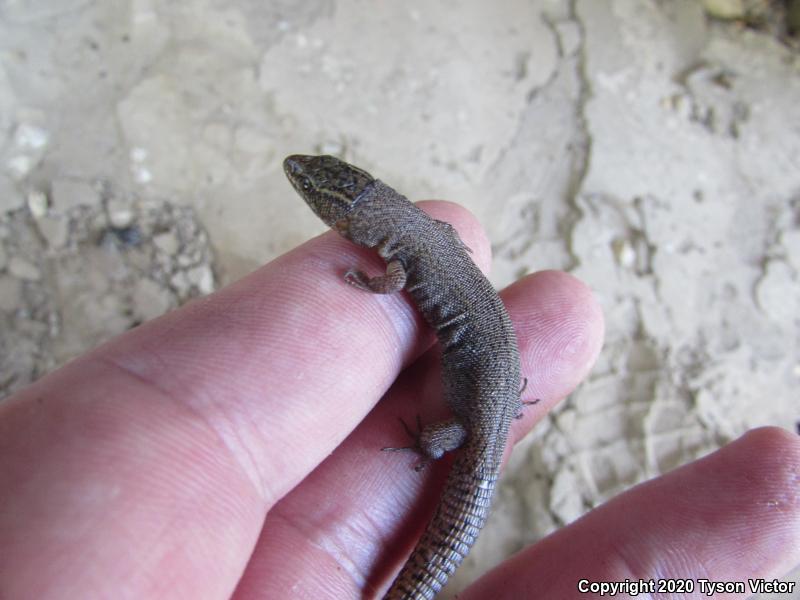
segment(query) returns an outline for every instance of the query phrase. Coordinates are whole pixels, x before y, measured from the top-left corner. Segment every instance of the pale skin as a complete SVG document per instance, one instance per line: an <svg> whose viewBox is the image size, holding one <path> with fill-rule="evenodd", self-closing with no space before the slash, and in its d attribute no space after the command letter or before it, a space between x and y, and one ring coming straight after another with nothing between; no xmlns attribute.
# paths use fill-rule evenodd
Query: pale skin
<svg viewBox="0 0 800 600"><path fill-rule="evenodd" d="M411 454L380 452L381 447L408 444L397 418L434 420L443 416L431 336L404 294L378 296L345 285L341 276L353 266L378 274L380 260L329 231L223 290L125 334L23 390L0 406L0 598L360 598L384 589L416 539L437 498L446 464L434 463L418 474ZM781 576L800 560L800 438L786 430L766 428L751 432L716 453L630 491L506 561L467 589L459 598L578 598L577 581L675 577L726 580ZM588 289L568 274L544 271L517 282L502 293L519 337L523 374L529 379L524 399L542 398L513 424L511 439L517 441L586 375L600 350L603 328L601 312ZM452 223L481 266L488 265L488 243L473 218L454 204L424 203L432 216Z"/></svg>

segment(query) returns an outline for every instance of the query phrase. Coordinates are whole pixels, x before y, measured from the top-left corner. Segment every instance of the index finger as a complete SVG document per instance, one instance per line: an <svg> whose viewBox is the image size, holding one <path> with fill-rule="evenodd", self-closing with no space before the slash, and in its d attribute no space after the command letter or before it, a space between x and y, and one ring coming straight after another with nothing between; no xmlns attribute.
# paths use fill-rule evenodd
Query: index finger
<svg viewBox="0 0 800 600"><path fill-rule="evenodd" d="M32 385L0 408L0 532L5 550L0 561L1 588L15 598L54 591L82 598L89 589L101 595L118 595L121 585L134 596L151 595L169 568L172 595L229 595L248 558L268 508L328 454L366 414L404 365L430 342L413 307L400 295L376 297L342 285L341 273L370 259L377 270L380 262L335 236L326 235L309 242L226 289L128 333ZM448 204L437 204L436 217L452 219L477 256L486 256L486 245L475 226L463 228L466 216Z"/></svg>

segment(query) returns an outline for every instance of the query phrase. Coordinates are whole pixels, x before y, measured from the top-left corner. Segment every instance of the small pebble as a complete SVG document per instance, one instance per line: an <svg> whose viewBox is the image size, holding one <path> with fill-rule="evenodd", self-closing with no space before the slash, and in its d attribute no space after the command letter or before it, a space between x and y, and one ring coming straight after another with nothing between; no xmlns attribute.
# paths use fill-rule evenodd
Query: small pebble
<svg viewBox="0 0 800 600"><path fill-rule="evenodd" d="M133 222L135 214L131 207L124 201L116 199L110 199L107 205L107 210L110 224L115 228L121 229L130 226Z"/></svg>
<svg viewBox="0 0 800 600"><path fill-rule="evenodd" d="M40 190L32 190L27 197L27 205L32 216L36 219L40 219L46 215L48 211L49 205L48 199L46 193Z"/></svg>
<svg viewBox="0 0 800 600"><path fill-rule="evenodd" d="M209 265L202 265L187 271L187 281L196 288L201 294L205 295L214 291L214 278L213 273Z"/></svg>
<svg viewBox="0 0 800 600"><path fill-rule="evenodd" d="M616 260L619 265L626 268L630 268L636 263L636 252L629 240L622 238L615 238L612 243L612 249Z"/></svg>
<svg viewBox="0 0 800 600"><path fill-rule="evenodd" d="M132 173L134 178L138 183L145 184L151 182L153 178L151 171L144 167L139 165L137 165L132 167Z"/></svg>
<svg viewBox="0 0 800 600"><path fill-rule="evenodd" d="M320 154L326 154L335 155L341 156L344 152L345 149L342 143L337 141L332 140L328 140L320 144L319 149Z"/></svg>
<svg viewBox="0 0 800 600"><path fill-rule="evenodd" d="M167 231L156 235L153 238L153 243L160 251L169 256L175 255L178 251L179 247L179 243L175 233L171 231Z"/></svg>

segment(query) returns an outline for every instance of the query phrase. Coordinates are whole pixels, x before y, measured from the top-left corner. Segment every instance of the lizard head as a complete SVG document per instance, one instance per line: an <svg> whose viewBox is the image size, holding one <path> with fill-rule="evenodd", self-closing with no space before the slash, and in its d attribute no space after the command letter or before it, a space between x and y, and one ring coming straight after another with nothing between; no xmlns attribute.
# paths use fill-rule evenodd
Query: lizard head
<svg viewBox="0 0 800 600"><path fill-rule="evenodd" d="M284 170L293 187L312 209L327 225L332 226L345 217L362 194L376 180L364 171L332 156L290 155L283 161Z"/></svg>

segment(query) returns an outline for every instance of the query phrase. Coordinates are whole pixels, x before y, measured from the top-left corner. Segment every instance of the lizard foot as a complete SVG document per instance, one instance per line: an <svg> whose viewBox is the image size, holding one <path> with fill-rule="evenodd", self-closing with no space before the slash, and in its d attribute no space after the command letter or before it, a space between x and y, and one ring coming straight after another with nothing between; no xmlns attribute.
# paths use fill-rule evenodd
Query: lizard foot
<svg viewBox="0 0 800 600"><path fill-rule="evenodd" d="M414 470L421 471L430 461L439 459L447 452L455 450L462 446L467 437L467 430L456 418L429 425L423 428L419 416L417 416L417 422L418 432L414 432L400 419L406 432L415 441L415 445L408 448L401 448L397 450L413 450L422 456L416 466Z"/></svg>
<svg viewBox="0 0 800 600"><path fill-rule="evenodd" d="M357 288L379 294L389 294L398 292L404 288L407 276L405 269L401 261L395 259L388 263L385 274L371 277L359 270L351 269L346 272L344 278L347 283Z"/></svg>

